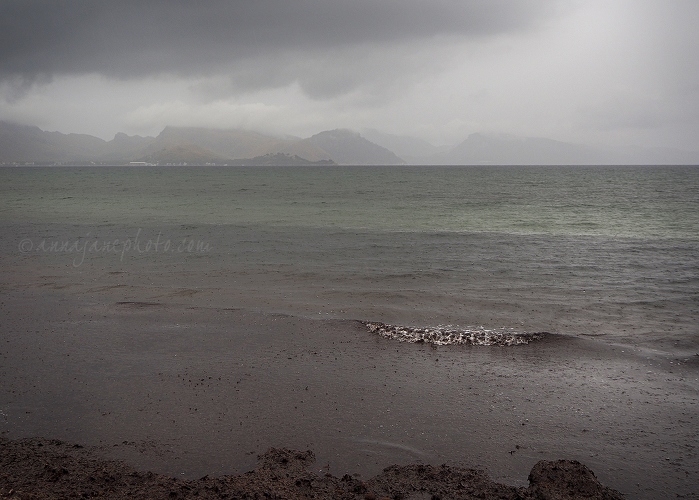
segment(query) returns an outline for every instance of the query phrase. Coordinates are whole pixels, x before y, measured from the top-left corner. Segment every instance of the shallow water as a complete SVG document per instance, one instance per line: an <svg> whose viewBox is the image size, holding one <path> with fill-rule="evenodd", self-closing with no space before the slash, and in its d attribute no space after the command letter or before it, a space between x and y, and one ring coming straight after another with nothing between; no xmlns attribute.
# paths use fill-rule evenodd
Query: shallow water
<svg viewBox="0 0 699 500"><path fill-rule="evenodd" d="M694 323L699 314L699 167L338 167L258 168L176 167L128 168L0 168L0 222L3 228L3 253L13 261L26 263L61 282L81 285L85 270L101 274L99 286L122 289L124 299L182 300L309 316L381 321L401 326L479 328L598 336L610 342L639 345L685 355L699 350L699 332Z"/></svg>

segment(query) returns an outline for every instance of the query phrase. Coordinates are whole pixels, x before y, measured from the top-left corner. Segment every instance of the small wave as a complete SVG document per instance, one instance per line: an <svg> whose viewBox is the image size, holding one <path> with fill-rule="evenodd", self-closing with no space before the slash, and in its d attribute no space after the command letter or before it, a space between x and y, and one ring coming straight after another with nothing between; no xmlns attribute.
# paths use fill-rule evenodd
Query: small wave
<svg viewBox="0 0 699 500"><path fill-rule="evenodd" d="M370 332L378 334L383 337L403 342L416 343L427 343L437 345L450 345L454 344L469 345L504 346L524 345L544 338L546 333L535 333L519 332L512 329L486 329L482 327L476 328L457 328L450 326L442 326L421 328L391 325L377 322L363 322Z"/></svg>

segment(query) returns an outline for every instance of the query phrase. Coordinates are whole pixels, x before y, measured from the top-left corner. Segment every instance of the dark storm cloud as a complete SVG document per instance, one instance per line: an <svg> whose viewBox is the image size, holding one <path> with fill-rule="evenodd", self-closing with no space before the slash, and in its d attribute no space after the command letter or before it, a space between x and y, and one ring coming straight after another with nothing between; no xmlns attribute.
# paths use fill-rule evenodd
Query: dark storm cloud
<svg viewBox="0 0 699 500"><path fill-rule="evenodd" d="M345 1L323 0L241 0L229 1L157 0L153 1L133 0L114 1L102 0L3 0L0 4L0 79L28 82L58 74L96 73L123 79L162 73L193 75L225 71L237 62L292 51L322 51L364 43L391 43L451 34L477 37L526 29L543 17L551 3L536 0L512 2L508 0L359 0Z"/></svg>

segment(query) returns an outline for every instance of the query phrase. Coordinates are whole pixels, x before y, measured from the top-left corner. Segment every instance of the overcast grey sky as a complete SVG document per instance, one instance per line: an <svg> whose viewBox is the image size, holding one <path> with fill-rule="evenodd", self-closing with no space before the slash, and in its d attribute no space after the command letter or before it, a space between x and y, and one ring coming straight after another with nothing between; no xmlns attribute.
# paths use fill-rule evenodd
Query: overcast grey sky
<svg viewBox="0 0 699 500"><path fill-rule="evenodd" d="M0 118L64 132L90 133L110 140L116 132L156 136L165 125L238 127L274 133L307 136L330 128L375 128L385 132L418 136L438 145L458 143L473 132L492 132L545 137L578 143L660 146L699 150L699 0L350 0L1 0L0 5Z"/></svg>

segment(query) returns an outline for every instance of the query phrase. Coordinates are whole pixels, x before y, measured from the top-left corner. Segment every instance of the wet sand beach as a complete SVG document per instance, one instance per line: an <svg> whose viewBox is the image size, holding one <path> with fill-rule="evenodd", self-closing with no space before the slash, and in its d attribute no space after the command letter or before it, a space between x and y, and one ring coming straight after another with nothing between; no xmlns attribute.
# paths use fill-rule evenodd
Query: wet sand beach
<svg viewBox="0 0 699 500"><path fill-rule="evenodd" d="M437 346L403 343L377 336L358 320L316 320L237 309L212 308L184 301L163 303L141 299L125 300L122 290L79 295L37 284L5 287L1 307L3 342L0 348L0 431L5 438L47 437L98 448L102 458L124 460L133 467L185 479L243 473L254 468L258 457L271 447L314 451L314 473L372 477L391 464L440 464L485 470L494 481L524 487L530 470L539 460L576 459L593 470L601 482L633 498L655 498L679 495L692 499L699 481L697 387L699 357L678 359L643 350L554 334L523 346Z"/></svg>

